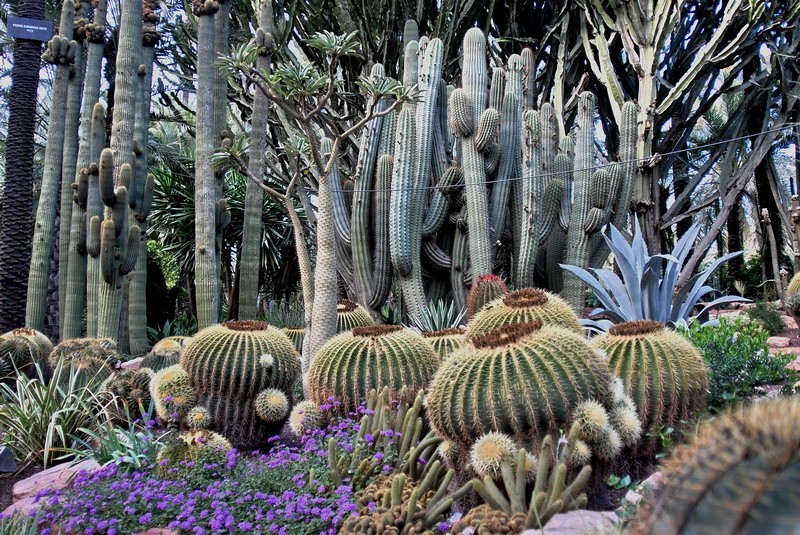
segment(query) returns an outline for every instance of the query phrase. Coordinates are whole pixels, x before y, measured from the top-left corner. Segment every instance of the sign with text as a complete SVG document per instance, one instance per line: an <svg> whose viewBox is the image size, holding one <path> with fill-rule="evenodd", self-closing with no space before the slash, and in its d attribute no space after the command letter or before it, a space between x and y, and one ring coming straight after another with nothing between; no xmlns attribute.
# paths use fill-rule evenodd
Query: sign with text
<svg viewBox="0 0 800 535"><path fill-rule="evenodd" d="M41 41L49 41L53 35L53 23L49 21L40 20L9 16L7 21L8 37L26 39Z"/></svg>

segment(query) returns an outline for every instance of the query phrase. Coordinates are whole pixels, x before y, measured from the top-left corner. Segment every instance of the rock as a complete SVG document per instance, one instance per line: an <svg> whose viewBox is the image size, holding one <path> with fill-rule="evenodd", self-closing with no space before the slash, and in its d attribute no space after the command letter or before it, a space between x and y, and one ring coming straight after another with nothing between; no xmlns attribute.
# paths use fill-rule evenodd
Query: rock
<svg viewBox="0 0 800 535"><path fill-rule="evenodd" d="M664 477L662 473L657 471L641 483L642 485L647 487L652 493L656 493L660 491L663 487L665 483Z"/></svg>
<svg viewBox="0 0 800 535"><path fill-rule="evenodd" d="M0 447L0 473L11 473L17 471L17 464L10 449L5 446Z"/></svg>
<svg viewBox="0 0 800 535"><path fill-rule="evenodd" d="M16 513L20 513L27 516L32 511L37 509L42 505L39 503L34 503L35 497L31 496L14 502L14 503L5 509L0 515L4 517L12 515Z"/></svg>
<svg viewBox="0 0 800 535"><path fill-rule="evenodd" d="M774 349L779 348L785 348L789 347L790 343L790 339L786 337L776 336L772 336L767 339L767 346Z"/></svg>
<svg viewBox="0 0 800 535"><path fill-rule="evenodd" d="M74 475L83 470L92 471L97 469L101 466L94 460L86 460L70 467L68 463L57 465L18 482L14 484L12 491L12 501L15 503L26 498L33 497L42 489L52 489L59 490L66 487Z"/></svg>
<svg viewBox="0 0 800 535"><path fill-rule="evenodd" d="M783 320L786 329L796 329L800 328L795 318L789 315L784 315L780 318Z"/></svg>
<svg viewBox="0 0 800 535"><path fill-rule="evenodd" d="M800 372L800 357L799 357L794 360L790 362L786 365L786 368L792 370Z"/></svg>
<svg viewBox="0 0 800 535"><path fill-rule="evenodd" d="M141 364L145 357L138 357L122 363L120 366L120 369L127 370L138 370L141 366Z"/></svg>
<svg viewBox="0 0 800 535"><path fill-rule="evenodd" d="M642 499L643 499L643 495L637 492L630 490L625 494L625 503L632 505L637 506Z"/></svg>
<svg viewBox="0 0 800 535"><path fill-rule="evenodd" d="M597 535L619 533L619 528L617 527L618 517L614 512L602 512L581 510L555 515L542 530L535 529L523 531L523 535Z"/></svg>

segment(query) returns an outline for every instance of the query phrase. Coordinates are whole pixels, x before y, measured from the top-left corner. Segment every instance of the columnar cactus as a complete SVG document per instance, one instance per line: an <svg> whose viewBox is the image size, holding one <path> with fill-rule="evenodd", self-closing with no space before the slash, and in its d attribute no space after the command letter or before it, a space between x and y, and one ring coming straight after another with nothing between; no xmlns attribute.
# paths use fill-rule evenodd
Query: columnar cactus
<svg viewBox="0 0 800 535"><path fill-rule="evenodd" d="M510 293L484 306L480 312L476 314L468 324L465 336L469 338L486 333L496 328L511 324L540 320L546 325L557 325L568 329L576 333L582 333L579 319L566 302L559 297L543 290L534 288L524 288Z"/></svg>
<svg viewBox="0 0 800 535"><path fill-rule="evenodd" d="M602 357L581 336L569 330L537 321L508 325L472 339L442 364L431 384L428 393L428 414L430 422L439 435L453 442L468 446L481 436L491 431L507 433L524 446L538 445L545 436L570 424L580 402L595 400L608 409L614 404L611 389L612 375Z"/></svg>
<svg viewBox="0 0 800 535"><path fill-rule="evenodd" d="M180 364L186 371L191 386L198 396L198 404L209 409L214 428L228 438L235 447L244 449L263 448L269 435L278 431L288 415L288 406L281 420L265 421L258 416L256 401L265 390L278 390L288 395L300 371L300 362L293 344L280 330L262 322L243 320L209 327L195 334L181 355Z"/></svg>
<svg viewBox="0 0 800 535"><path fill-rule="evenodd" d="M657 322L646 320L638 320L615 325L605 334L594 339L593 344L608 354L608 363L612 371L622 380L626 393L634 400L643 428L648 432L653 432L663 427L675 427L682 421L688 420L704 407L708 383L708 371L699 352L686 338Z"/></svg>
<svg viewBox="0 0 800 535"><path fill-rule="evenodd" d="M399 326L377 325L357 328L338 335L323 346L310 365L308 380L310 399L318 404L328 403L328 397L335 397L341 404L338 409L346 413L357 408L359 403L365 400L370 390L389 387L391 399L413 400L419 390L424 389L433 376L439 362L438 356L426 341L420 336Z"/></svg>
<svg viewBox="0 0 800 535"><path fill-rule="evenodd" d="M791 533L800 522L800 510L790 502L798 491L797 470L800 440L796 425L800 414L800 402L795 399L781 399L748 406L701 426L689 443L678 448L664 466L666 485L657 496L650 511L645 514L632 531L638 535L687 535L691 533L712 533L721 535L775 533Z"/></svg>

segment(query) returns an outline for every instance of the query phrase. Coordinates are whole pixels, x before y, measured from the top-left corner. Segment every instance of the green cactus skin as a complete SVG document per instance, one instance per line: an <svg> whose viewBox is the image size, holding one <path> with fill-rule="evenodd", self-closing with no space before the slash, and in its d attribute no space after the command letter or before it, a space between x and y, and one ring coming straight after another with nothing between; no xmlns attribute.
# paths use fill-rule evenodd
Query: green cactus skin
<svg viewBox="0 0 800 535"><path fill-rule="evenodd" d="M283 419L273 422L266 422L257 416L255 404L256 398L237 399L208 394L198 394L198 405L207 408L211 416L211 428L222 434L236 448L243 451L258 450L264 450L268 448L268 439L272 436L279 434L289 415L288 410Z"/></svg>
<svg viewBox="0 0 800 535"><path fill-rule="evenodd" d="M462 138L470 137L473 133L474 126L476 121L472 109L472 100L469 94L463 88L458 88L453 90L449 97L448 116L448 122L449 128L453 135Z"/></svg>
<svg viewBox="0 0 800 535"><path fill-rule="evenodd" d="M97 300L96 293L99 283L96 277L89 283L86 236L88 231L90 192L94 193L88 183L93 182L96 190L96 177L90 169L92 163L99 160L100 151L105 143L103 109L97 102L99 97L101 68L105 44L103 32L106 22L106 0L99 0L94 10L91 36L87 45L86 70L83 90L78 149L75 181L76 195L71 217L67 269L66 294L64 308L61 314L63 320L61 339L77 338L81 336L82 312L85 304L87 308L87 332L92 326L92 331L86 334L90 336L96 335L96 310ZM88 287L94 291L93 299L86 300ZM100 209L91 214L100 216ZM99 110L95 111L95 106L99 106Z"/></svg>
<svg viewBox="0 0 800 535"><path fill-rule="evenodd" d="M543 290L532 288L528 288L514 291L486 305L469 321L465 335L467 339L487 333L497 328L511 324L540 320L546 325L557 325L577 333L583 333L578 317L564 300L555 295Z"/></svg>
<svg viewBox="0 0 800 535"><path fill-rule="evenodd" d="M316 404L310 401L303 401L295 405L289 418L289 426L293 433L299 437L303 435L309 430L317 429L321 428L325 421L325 415Z"/></svg>
<svg viewBox="0 0 800 535"><path fill-rule="evenodd" d="M163 369L155 373L150 382L150 392L156 412L159 418L165 421L174 421L176 417L180 419L186 417L190 410L194 408L197 402L197 396L192 388L186 371L179 365L175 365Z"/></svg>
<svg viewBox="0 0 800 535"><path fill-rule="evenodd" d="M542 216L543 204L541 196L542 170L541 139L541 118L538 112L530 110L524 114L522 129L522 173L525 179L515 182L516 195L513 200L516 204L514 231L515 261L513 277L514 285L520 288L533 286L533 269L535 262Z"/></svg>
<svg viewBox="0 0 800 535"><path fill-rule="evenodd" d="M524 446L535 446L548 434L566 426L571 420L575 407L582 401L593 399L610 406L612 399L610 387L612 375L602 357L578 334L558 326L544 325L539 321L506 326L471 340L441 365L428 390L428 414L431 425L439 435L451 441L468 446L483 434L493 431L507 433Z"/></svg>
<svg viewBox="0 0 800 535"><path fill-rule="evenodd" d="M218 10L217 2L211 2L210 11L204 8L198 13L197 92L198 97L196 122L197 126L195 182L195 278L198 324L198 329L203 329L217 323L219 310L220 297L216 255L216 223L215 219L217 195L216 190L216 178L211 166L211 157L218 133L215 129L214 104L215 18L212 13Z"/></svg>
<svg viewBox="0 0 800 535"><path fill-rule="evenodd" d="M439 123L439 113L440 85L443 66L443 43L439 38L430 40L421 56L422 62L418 72L418 88L422 93L422 101L417 105L416 118L416 148L415 152L416 166L416 173L415 182L418 187L424 187L432 184L431 176L435 149L431 147L438 142L441 149L442 140L437 134ZM419 190L415 192L415 207L422 214L422 209L427 195L425 191ZM425 216L420 223L422 227ZM437 166L442 164L440 159Z"/></svg>
<svg viewBox="0 0 800 535"><path fill-rule="evenodd" d="M45 381L50 377L50 370L47 358L53 348L51 341L41 332L26 328L18 328L0 336L0 381L5 379L13 382L18 371L31 378L37 377L36 365L38 364Z"/></svg>
<svg viewBox="0 0 800 535"><path fill-rule="evenodd" d="M100 399L107 398L106 412L112 422L125 425L147 413L151 400L150 390L149 386L154 374L152 370L144 368L137 370L124 370L118 373L106 384Z"/></svg>
<svg viewBox="0 0 800 535"><path fill-rule="evenodd" d="M425 331L421 333L423 337L431 346L438 355L441 361L443 361L464 344L464 336L465 328L453 328L440 331Z"/></svg>
<svg viewBox="0 0 800 535"><path fill-rule="evenodd" d="M305 334L305 327L287 327L281 329L284 334L292 341L298 354L302 352L302 345Z"/></svg>
<svg viewBox="0 0 800 535"><path fill-rule="evenodd" d="M254 407L257 417L268 423L285 420L289 413L290 403L286 394L279 390L271 388L269 388L260 392L256 397L254 403Z"/></svg>
<svg viewBox="0 0 800 535"><path fill-rule="evenodd" d="M242 240L239 295L239 319L251 320L256 318L257 312L258 285L261 261L262 225L262 216L264 192L254 181L248 179L245 201L245 211ZM252 148L249 153L248 168L249 173L256 177L264 177L264 165L267 143L269 100L261 91L255 91L253 98L253 111L251 117L250 143ZM274 40L275 29L272 3L268 1L260 1L259 29ZM256 59L256 67L259 71L268 70L271 63L270 50L265 48Z"/></svg>
<svg viewBox="0 0 800 535"><path fill-rule="evenodd" d="M464 283L464 277L467 272L468 267L467 263L468 259L468 238L465 226L457 223L453 240L453 247L451 257L451 275L450 277L451 289L455 305L459 308L466 308L467 304L467 288ZM466 207L464 207L458 217L458 221L465 221L465 217Z"/></svg>
<svg viewBox="0 0 800 535"><path fill-rule="evenodd" d="M538 234L539 240L553 232L559 219L559 214L561 207L561 203L563 196L563 182L558 178L549 181L542 194L541 201L541 221L538 226ZM559 225L558 230L561 230Z"/></svg>
<svg viewBox="0 0 800 535"><path fill-rule="evenodd" d="M340 299L337 303L337 326L336 330L337 334L354 329L353 328L372 325L374 322L371 316L367 310L359 304L353 301L345 299Z"/></svg>
<svg viewBox="0 0 800 535"><path fill-rule="evenodd" d="M359 403L365 400L370 390L389 387L391 399L412 401L419 390L424 389L432 377L439 362L438 356L431 347L421 336L397 326L378 325L367 327L362 327L338 335L323 346L311 363L308 378L310 400L320 405L328 402L330 395L342 403L337 409L346 413L356 409Z"/></svg>
<svg viewBox="0 0 800 535"><path fill-rule="evenodd" d="M174 336L165 338L157 342L142 361L141 368L148 368L155 372L168 367L178 364L180 359L180 355L190 339L190 337L182 336Z"/></svg>
<svg viewBox="0 0 800 535"><path fill-rule="evenodd" d="M102 104L98 103L93 106L92 117L90 152L90 158L92 162L88 168L88 184L86 214L87 258L86 291L87 337L97 337L100 278L100 227L103 216L103 205L100 193L100 169L109 174L113 173L113 161L102 169L100 165L102 151L105 145L105 109ZM113 176L104 177L103 182L113 182Z"/></svg>
<svg viewBox="0 0 800 535"><path fill-rule="evenodd" d="M419 31L417 22L413 19L409 19L404 23L403 42L408 43L412 41L419 41Z"/></svg>
<svg viewBox="0 0 800 535"><path fill-rule="evenodd" d="M28 281L25 325L33 329L43 331L45 327L46 299L51 256L53 247L58 194L62 177L62 171L68 91L71 63L75 53L76 43L70 42L72 38L75 7L72 0L67 0L63 3L59 27L61 33L52 39L43 57L57 64L50 109L50 114L43 166L42 184L37 206L32 244L32 253ZM67 48L61 55L62 41L66 42Z"/></svg>
<svg viewBox="0 0 800 535"><path fill-rule="evenodd" d="M559 222L562 229L566 232L568 228L572 210L572 197L574 186L574 164L575 152L573 140L569 137L563 137L559 143L559 152L554 161L554 171L557 177L561 179L563 184L563 193L561 207L559 214Z"/></svg>
<svg viewBox="0 0 800 535"><path fill-rule="evenodd" d="M492 240L496 248L505 226L507 211L512 184L511 179L515 177L515 172L518 166L521 139L520 132L522 120L522 108L519 94L509 87L509 91L505 92L502 105L502 115L499 140L502 152L497 175L492 188L490 206L491 218ZM509 76L512 80L521 77L520 73L522 69L521 57L515 54L510 57L508 62Z"/></svg>
<svg viewBox="0 0 800 535"><path fill-rule="evenodd" d="M468 236L472 277L492 273L492 250L489 232L488 198L483 156L471 138L466 138L461 142L462 164L465 179L467 206L467 214L470 230ZM462 84L465 92L469 95L472 105L473 124L478 125L480 117L486 108L488 95L486 56L486 40L481 29L471 28L465 35L463 44L464 62Z"/></svg>
<svg viewBox="0 0 800 535"><path fill-rule="evenodd" d="M500 110L502 106L503 98L506 92L506 72L502 66L493 66L490 85L489 100L489 107Z"/></svg>
<svg viewBox="0 0 800 535"><path fill-rule="evenodd" d="M460 183L463 177L460 167L454 166L449 166L438 176L440 177L436 188L432 191L430 203L426 212L423 224L422 235L424 239L438 232L447 219L450 205L449 195L456 184ZM440 132L438 130L434 140L434 147L441 147L443 142Z"/></svg>
<svg viewBox="0 0 800 535"><path fill-rule="evenodd" d="M500 119L500 114L497 108L487 108L479 116L476 129L474 133L473 140L474 147L481 153L486 153L490 151L489 147L493 146L497 139L499 133Z"/></svg>
<svg viewBox="0 0 800 535"><path fill-rule="evenodd" d="M691 420L693 415L704 408L708 382L708 373L704 361L696 348L685 338L679 334L667 329L660 323L646 320L621 323L611 328L609 332L594 339L593 344L608 354L608 363L615 375L621 378L626 392L635 402L643 429L647 432L656 432L663 427L677 427L681 421Z"/></svg>
<svg viewBox="0 0 800 535"><path fill-rule="evenodd" d="M288 392L300 371L298 356L293 344L280 330L262 322L243 320L209 327L197 333L184 349L180 361L181 366L186 370L193 388L199 393L238 399L250 399L266 388L275 388Z"/></svg>
<svg viewBox="0 0 800 535"><path fill-rule="evenodd" d="M356 168L352 210L349 223L345 222L344 226L352 233L352 253L354 268L354 279L358 300L366 303L372 298L374 277L371 234L373 222L371 218L372 204L372 190L375 185L373 181L379 156L378 152L384 120L384 117L375 117L366 125L362 137ZM382 64L377 64L372 67L370 75L371 80L378 82L386 76ZM384 99L375 104L376 113L384 111L388 104ZM386 217L386 213L374 213L374 220L380 220ZM334 213L341 213L341 208ZM373 103L367 103L369 108ZM334 196L334 202L338 197Z"/></svg>
<svg viewBox="0 0 800 535"><path fill-rule="evenodd" d="M467 316L469 320L486 305L508 294L509 290L503 279L495 275L484 275L477 279L470 289L467 302Z"/></svg>
<svg viewBox="0 0 800 535"><path fill-rule="evenodd" d="M390 223L389 215L391 196L391 186L394 161L391 154L382 154L378 160L375 181L375 192L373 198L373 212L376 216L375 233L375 243L373 259L372 280L372 292L368 301L368 306L374 309L379 308L386 300L390 291L392 282L392 265L390 257L389 237ZM393 138L395 134L385 135L386 131L393 128L394 120L390 121L389 118L395 119L395 114L385 117L383 131L381 135L381 145L386 139Z"/></svg>
<svg viewBox="0 0 800 535"><path fill-rule="evenodd" d="M418 62L417 58L419 51L419 44L418 40L404 42L403 81L404 86L409 88L415 85L418 79ZM412 103L404 104L403 109L413 109L416 105Z"/></svg>
<svg viewBox="0 0 800 535"><path fill-rule="evenodd" d="M156 457L156 471L160 476L173 478L181 477L195 465L207 463L222 466L227 462L227 453L232 447L229 441L217 433L204 429L200 429L181 432L177 437L167 441L159 451Z"/></svg>
<svg viewBox="0 0 800 535"><path fill-rule="evenodd" d="M657 496L651 510L631 530L636 535L686 535L690 534L743 535L795 533L800 521L800 511L791 501L797 496L800 474L797 423L800 416L800 402L791 397L746 406L701 426L689 443L678 448L664 466L666 485Z"/></svg>
<svg viewBox="0 0 800 535"><path fill-rule="evenodd" d="M524 77L523 81L524 101L524 110L530 110L536 108L535 77L535 72L534 55L532 49L528 47L524 47L521 53L522 62L524 66Z"/></svg>

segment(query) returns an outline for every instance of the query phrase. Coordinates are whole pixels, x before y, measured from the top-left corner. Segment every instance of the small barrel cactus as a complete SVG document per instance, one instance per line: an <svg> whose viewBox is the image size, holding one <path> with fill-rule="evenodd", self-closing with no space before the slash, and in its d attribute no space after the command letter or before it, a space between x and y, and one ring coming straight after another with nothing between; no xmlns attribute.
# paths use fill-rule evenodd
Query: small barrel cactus
<svg viewBox="0 0 800 535"><path fill-rule="evenodd" d="M36 367L38 363L44 379L47 380L50 372L47 358L53 348L52 342L42 333L33 329L22 328L11 331L0 336L0 381L4 378L13 379L18 371L29 377L37 376Z"/></svg>
<svg viewBox="0 0 800 535"><path fill-rule="evenodd" d="M142 368L138 370L125 370L116 374L105 386L103 396L107 398L106 411L112 421L116 423L125 424L140 417L147 411L151 401L150 384L154 374L149 368Z"/></svg>
<svg viewBox="0 0 800 535"><path fill-rule="evenodd" d="M421 333L427 342L429 342L438 355L441 360L448 358L452 353L463 345L464 341L464 336L465 329L460 327L436 331L425 331Z"/></svg>
<svg viewBox="0 0 800 535"><path fill-rule="evenodd" d="M467 305L467 312L468 318L471 318L477 313L486 305L491 302L506 295L509 291L507 286L503 279L496 275L481 275L473 284L468 294Z"/></svg>
<svg viewBox="0 0 800 535"><path fill-rule="evenodd" d="M202 330L194 336L181 355L181 365L186 371L191 386L196 393L198 405L207 408L211 418L211 427L221 433L238 449L265 449L269 437L278 433L289 414L291 389L300 372L300 361L293 344L283 332L263 322L247 320L223 323ZM279 404L275 405L276 396L268 393L281 395Z"/></svg>
<svg viewBox="0 0 800 535"><path fill-rule="evenodd" d="M708 372L701 355L691 342L679 334L666 328L663 324L649 320L638 320L622 323L611 327L608 332L594 339L593 344L608 355L608 363L613 373L621 379L626 393L634 402L643 429L648 432L656 431L662 427L675 427L680 421L687 420L704 407L708 384Z"/></svg>
<svg viewBox="0 0 800 535"><path fill-rule="evenodd" d="M316 404L310 401L303 401L294 406L289 419L289 426L293 433L298 436L302 436L309 430L321 428L325 421L325 415Z"/></svg>
<svg viewBox="0 0 800 535"><path fill-rule="evenodd" d="M787 297L796 294L800 293L800 272L794 274L787 287L785 292Z"/></svg>
<svg viewBox="0 0 800 535"><path fill-rule="evenodd" d="M150 351L144 358L141 364L141 368L148 368L155 372L179 363L181 353L183 349L192 338L184 336L174 336L165 338L157 342Z"/></svg>
<svg viewBox="0 0 800 535"><path fill-rule="evenodd" d="M356 302L346 299L340 299L337 304L337 333L349 331L356 327L373 325L374 321L367 310Z"/></svg>
<svg viewBox="0 0 800 535"><path fill-rule="evenodd" d="M474 338L443 362L428 390L428 416L431 424L441 437L468 447L479 437L492 431L506 433L523 446L534 447L548 434L568 427L580 402L594 400L609 409L613 406L612 376L603 358L583 337L565 328L536 322L511 324Z"/></svg>
<svg viewBox="0 0 800 535"><path fill-rule="evenodd" d="M161 370L154 375L150 383L150 390L157 415L164 420L174 420L184 418L197 402L197 397L190 383L188 375L180 365L175 365Z"/></svg>
<svg viewBox="0 0 800 535"><path fill-rule="evenodd" d="M551 325L560 326L577 333L582 333L579 319L570 306L561 298L553 294L537 288L527 288L512 292L488 304L469 321L465 335L468 339L488 332L499 327L515 323L531 322L539 320L545 325Z"/></svg>
<svg viewBox="0 0 800 535"><path fill-rule="evenodd" d="M701 426L688 444L678 447L664 466L665 486L656 497L651 510L643 516L632 531L637 535L683 535L705 533L720 535L743 535L795 533L800 525L800 510L795 503L800 487L798 472L800 468L800 435L797 424L800 419L800 401L796 399L780 399L773 401L766 401L745 407Z"/></svg>
<svg viewBox="0 0 800 535"><path fill-rule="evenodd" d="M346 412L355 410L361 402L365 400L372 389L380 390L388 386L392 400L413 401L418 391L425 388L435 372L440 360L430 345L418 334L395 325L374 325L366 327L358 327L348 332L341 333L326 343L311 362L308 377L310 399L319 405L327 403L330 396L341 402L339 410Z"/></svg>
<svg viewBox="0 0 800 535"><path fill-rule="evenodd" d="M301 327L286 327L281 329L289 338L293 343L298 353L302 353L302 346L305 335L305 328Z"/></svg>
<svg viewBox="0 0 800 535"><path fill-rule="evenodd" d="M116 343L108 339L82 338L65 340L54 347L48 359L48 363L51 369L55 369L61 362L62 370L58 379L59 384L66 386L70 381L71 375L74 374L75 387L78 388L100 383L109 377L114 373L114 367L121 357L116 349Z"/></svg>
<svg viewBox="0 0 800 535"><path fill-rule="evenodd" d="M156 464L157 470L163 475L176 471L187 470L194 466L206 466L223 467L227 460L227 452L233 447L224 437L217 433L202 429L181 433L177 438L166 443L159 451Z"/></svg>

